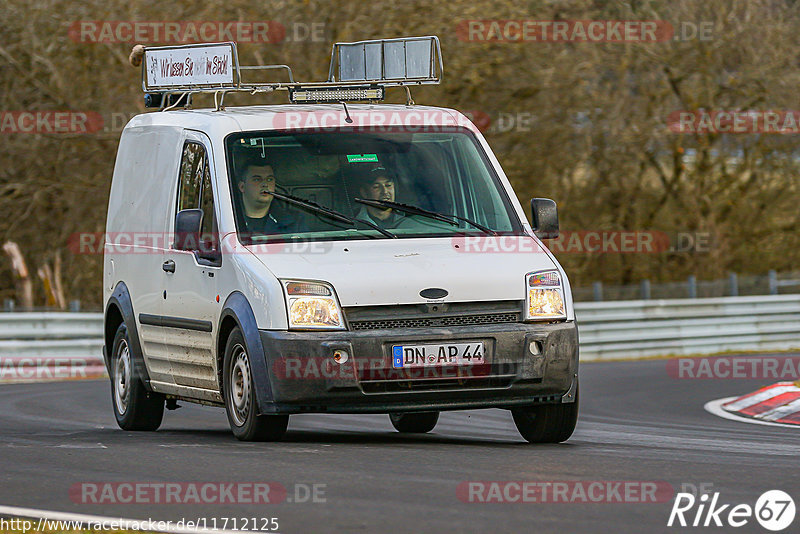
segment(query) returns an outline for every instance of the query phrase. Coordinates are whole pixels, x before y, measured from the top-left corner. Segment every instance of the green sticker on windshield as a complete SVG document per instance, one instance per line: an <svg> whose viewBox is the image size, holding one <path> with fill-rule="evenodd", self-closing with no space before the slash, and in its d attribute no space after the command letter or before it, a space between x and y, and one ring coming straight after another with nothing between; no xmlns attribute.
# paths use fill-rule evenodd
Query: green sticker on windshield
<svg viewBox="0 0 800 534"><path fill-rule="evenodd" d="M378 162L377 154L356 154L354 155L347 155L348 163L371 162Z"/></svg>

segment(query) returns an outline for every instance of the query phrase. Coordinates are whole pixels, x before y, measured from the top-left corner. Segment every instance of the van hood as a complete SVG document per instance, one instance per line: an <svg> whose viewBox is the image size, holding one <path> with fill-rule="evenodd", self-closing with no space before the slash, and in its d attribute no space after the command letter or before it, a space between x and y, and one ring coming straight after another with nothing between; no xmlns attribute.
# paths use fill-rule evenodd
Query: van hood
<svg viewBox="0 0 800 534"><path fill-rule="evenodd" d="M520 300L525 298L525 275L529 272L556 268L556 264L534 239L528 236L462 237L447 238L405 239L374 239L370 240L253 245L247 247L278 279L299 279L324 281L332 284L342 306L427 303L433 300L421 296L420 291L430 288L439 288L447 291L447 295L437 301L465 301Z"/></svg>

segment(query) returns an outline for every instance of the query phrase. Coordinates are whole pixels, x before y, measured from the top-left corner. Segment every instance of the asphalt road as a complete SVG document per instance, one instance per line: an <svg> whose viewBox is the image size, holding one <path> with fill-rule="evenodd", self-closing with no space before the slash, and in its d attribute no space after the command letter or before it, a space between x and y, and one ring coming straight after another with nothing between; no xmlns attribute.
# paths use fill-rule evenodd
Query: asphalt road
<svg viewBox="0 0 800 534"><path fill-rule="evenodd" d="M762 491L784 489L800 504L800 430L754 425L718 418L702 410L708 400L746 393L770 382L754 380L680 380L669 377L663 360L583 364L581 371L581 411L577 431L566 444L532 447L520 438L507 411L487 410L444 413L432 434L408 437L394 432L387 416L293 415L284 443L240 443L231 436L223 410L190 405L166 414L162 428L156 433L130 433L118 429L113 418L107 381L0 385L0 504L42 509L141 519L219 518L276 517L283 533L332 532L606 532L625 533L693 531L702 529L666 527L673 499L652 503L468 503L457 498L457 487L463 481L667 481L676 492L686 483L720 492L720 502L753 504ZM98 504L73 502L69 488L84 482L277 482L286 487L292 500L296 484L321 484L325 502L284 502L280 504ZM754 520L736 532L766 532ZM790 530L797 532L798 517Z"/></svg>

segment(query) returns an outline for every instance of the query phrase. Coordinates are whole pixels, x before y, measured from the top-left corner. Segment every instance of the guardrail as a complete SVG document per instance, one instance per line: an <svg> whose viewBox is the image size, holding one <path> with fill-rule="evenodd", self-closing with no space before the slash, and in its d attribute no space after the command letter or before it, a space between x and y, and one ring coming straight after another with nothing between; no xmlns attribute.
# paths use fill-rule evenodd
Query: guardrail
<svg viewBox="0 0 800 534"><path fill-rule="evenodd" d="M0 313L0 341L13 339L18 340L29 340L47 338L55 339L64 338L102 338L103 332L102 313L42 312L20 312L18 313Z"/></svg>
<svg viewBox="0 0 800 534"><path fill-rule="evenodd" d="M33 312L29 313L0 313L0 357L18 359L23 358L70 357L82 358L102 356L103 314L95 313Z"/></svg>
<svg viewBox="0 0 800 534"><path fill-rule="evenodd" d="M710 354L728 351L759 351L800 349L800 295L771 295L761 296L691 299L585 302L575 303L579 327L581 360L623 359L662 355ZM72 360L83 362L90 373L102 373L102 313L33 312L29 313L0 313L0 381L11 367L25 361L25 365L57 365L57 361Z"/></svg>
<svg viewBox="0 0 800 534"><path fill-rule="evenodd" d="M709 354L730 351L762 351L795 349L800 348L800 295L772 295L766 296L728 297L693 299L646 300L587 303L576 303L582 360L621 358L634 358L661 355Z"/></svg>
<svg viewBox="0 0 800 534"><path fill-rule="evenodd" d="M26 381L98 377L106 374L102 356L103 316L99 313L29 312L25 313L0 313L0 381Z"/></svg>

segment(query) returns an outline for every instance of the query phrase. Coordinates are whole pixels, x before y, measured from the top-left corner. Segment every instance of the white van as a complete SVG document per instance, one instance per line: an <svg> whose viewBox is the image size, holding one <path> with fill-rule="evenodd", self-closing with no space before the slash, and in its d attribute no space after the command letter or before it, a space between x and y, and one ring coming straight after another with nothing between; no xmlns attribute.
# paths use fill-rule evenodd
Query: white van
<svg viewBox="0 0 800 534"><path fill-rule="evenodd" d="M432 431L441 411L495 407L509 409L522 436L530 442L562 442L572 434L578 413L578 338L568 278L539 238L558 236L556 204L548 199L532 200L532 226L482 133L461 112L414 105L409 87L440 81L441 61L438 38L424 37L334 44L329 81L309 84L295 82L287 66L288 82L245 83L234 43L145 48L142 76L146 103L161 110L133 117L121 135L109 201L104 259L105 359L112 385L112 404L119 426L126 430L156 430L161 424L164 408L175 409L179 400L224 407L233 433L241 440L278 440L285 434L290 413L387 413L399 432ZM268 91L289 90L290 105L224 108L226 93ZM214 92L215 109L190 110L192 94ZM380 105L387 88L404 87L407 105Z"/></svg>

